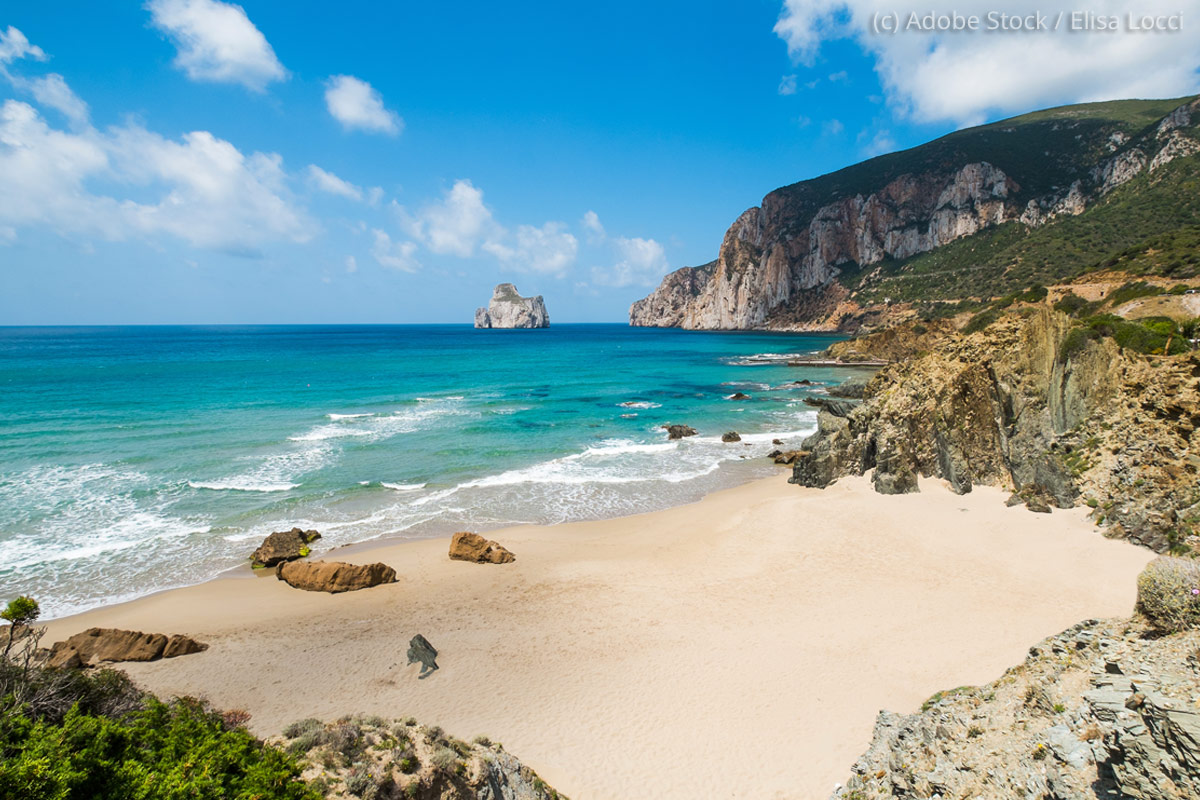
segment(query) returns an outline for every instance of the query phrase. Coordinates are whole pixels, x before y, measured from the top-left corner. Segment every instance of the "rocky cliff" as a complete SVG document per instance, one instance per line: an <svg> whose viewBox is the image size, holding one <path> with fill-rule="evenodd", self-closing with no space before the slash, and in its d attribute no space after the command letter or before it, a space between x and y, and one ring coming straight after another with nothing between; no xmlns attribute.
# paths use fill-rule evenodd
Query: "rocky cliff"
<svg viewBox="0 0 1200 800"><path fill-rule="evenodd" d="M542 296L521 297L512 283L503 283L496 286L488 307L476 309L473 327L480 328L549 328L549 318Z"/></svg>
<svg viewBox="0 0 1200 800"><path fill-rule="evenodd" d="M1200 545L1200 457L1195 455L1200 414L1200 352L1170 356L1145 355L1120 347L1114 339L1080 336L1076 321L1041 304L1010 311L983 330L969 335L929 331L913 340L931 348L881 370L865 388L863 403L850 409L831 406L819 411L817 432L804 443L804 453L795 461L792 482L822 488L844 475L872 472L874 485L881 493L917 492L921 478L942 478L958 493L969 492L975 483L1002 486L1033 507L1088 505L1096 522L1111 536L1126 537L1159 551ZM888 332L837 347L872 356L874 343L891 350L907 338Z"/></svg>
<svg viewBox="0 0 1200 800"><path fill-rule="evenodd" d="M1027 659L995 682L979 687L962 687L934 694L919 712L906 715L880 712L869 749L856 763L846 783L835 790L831 800L882 800L886 798L988 798L992 800L1080 800L1084 798L1125 798L1131 800L1171 800L1200 797L1200 716L1194 701L1200 689L1200 631L1160 638L1140 621L1091 621L1079 624L1032 647Z"/></svg>
<svg viewBox="0 0 1200 800"><path fill-rule="evenodd" d="M825 176L778 189L742 214L726 232L716 260L701 267L686 267L667 275L657 290L630 308L631 325L704 329L777 329L844 330L888 321L891 303L886 280L927 271L913 259L947 245L1004 226L1008 243L1027 231L1087 212L1121 186L1200 151L1200 100L1096 104L1056 109L956 133L909 151L883 156ZM971 258L956 271L978 269Z"/></svg>

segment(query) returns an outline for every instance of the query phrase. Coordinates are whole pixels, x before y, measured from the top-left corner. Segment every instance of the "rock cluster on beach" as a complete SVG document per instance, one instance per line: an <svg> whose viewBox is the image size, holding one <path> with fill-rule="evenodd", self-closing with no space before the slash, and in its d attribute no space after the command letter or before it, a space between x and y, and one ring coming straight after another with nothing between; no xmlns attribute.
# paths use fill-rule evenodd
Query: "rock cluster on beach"
<svg viewBox="0 0 1200 800"><path fill-rule="evenodd" d="M459 560L477 563L506 564L515 561L515 555L496 541L490 540L471 532L458 532L452 536L449 548L449 558L453 560Z"/></svg>
<svg viewBox="0 0 1200 800"><path fill-rule="evenodd" d="M488 306L476 310L474 320L474 328L549 328L549 318L542 296L521 297L512 283L502 283L496 286Z"/></svg>
<svg viewBox="0 0 1200 800"><path fill-rule="evenodd" d="M1038 798L1042 800L1073 800L1108 797L1153 800L1200 797L1200 712L1194 703L1200 692L1200 630L1159 638L1138 620L1089 620L1032 647L1024 663L1007 671L1000 679L983 687L960 687L933 695L918 714L879 713L869 749L855 764L848 780L832 794L832 800L883 800L887 798Z"/></svg>
<svg viewBox="0 0 1200 800"><path fill-rule="evenodd" d="M690 426L678 424L661 425L661 427L667 431L669 440L676 440L697 435L697 431Z"/></svg>
<svg viewBox="0 0 1200 800"><path fill-rule="evenodd" d="M322 537L315 529L306 531L296 527L286 531L272 532L251 555L252 566L256 568L265 567L275 567L280 563L306 557L310 551L308 545Z"/></svg>
<svg viewBox="0 0 1200 800"><path fill-rule="evenodd" d="M819 407L818 430L801 445L808 453L795 462L792 482L821 488L844 476L873 472L874 486L882 493L916 492L920 478L941 477L958 493L968 492L974 484L995 485L1013 492L1032 508L1091 506L1093 519L1111 536L1128 538L1162 552L1173 546L1199 545L1200 500L1196 430L1200 423L1200 351L1173 357L1145 356L1119 347L1111 338L1087 339L1067 349L1072 320L1045 306L1003 316L980 333L943 335L933 349L884 368L864 387L862 403L810 398ZM878 335L858 340L853 347L870 353Z"/></svg>
<svg viewBox="0 0 1200 800"><path fill-rule="evenodd" d="M276 569L277 578L300 590L339 593L364 589L396 581L396 571L391 567L382 563L361 565L329 561L304 562L300 560L280 563Z"/></svg>
<svg viewBox="0 0 1200 800"><path fill-rule="evenodd" d="M97 628L93 627L56 643L50 649L47 664L53 667L76 667L89 665L96 662L123 662L152 661L161 658L172 658L204 651L208 646L184 635L168 635L110 628Z"/></svg>

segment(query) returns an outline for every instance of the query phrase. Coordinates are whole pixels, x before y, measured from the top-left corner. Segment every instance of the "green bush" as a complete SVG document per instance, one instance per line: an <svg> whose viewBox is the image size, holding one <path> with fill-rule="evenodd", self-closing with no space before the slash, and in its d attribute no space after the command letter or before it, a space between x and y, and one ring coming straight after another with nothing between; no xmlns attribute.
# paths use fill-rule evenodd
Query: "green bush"
<svg viewBox="0 0 1200 800"><path fill-rule="evenodd" d="M984 330L998 319L1000 315L999 309L986 309L973 316L962 329L962 333L967 335Z"/></svg>
<svg viewBox="0 0 1200 800"><path fill-rule="evenodd" d="M1061 299L1054 304L1055 310L1070 316L1076 316L1083 312L1090 310L1093 304L1069 290Z"/></svg>
<svg viewBox="0 0 1200 800"><path fill-rule="evenodd" d="M196 700L182 699L169 704L147 697L144 708L120 718L85 713L77 707L68 711L61 723L41 721L17 712L0 716L0 797L113 800L166 798L315 800L320 796L299 779L300 770L295 761L281 751L263 745L243 729L226 730L220 715Z"/></svg>
<svg viewBox="0 0 1200 800"><path fill-rule="evenodd" d="M1192 559L1170 556L1160 556L1150 563L1139 576L1137 582L1137 610L1142 613L1154 628L1165 633L1173 633L1200 626L1200 563Z"/></svg>

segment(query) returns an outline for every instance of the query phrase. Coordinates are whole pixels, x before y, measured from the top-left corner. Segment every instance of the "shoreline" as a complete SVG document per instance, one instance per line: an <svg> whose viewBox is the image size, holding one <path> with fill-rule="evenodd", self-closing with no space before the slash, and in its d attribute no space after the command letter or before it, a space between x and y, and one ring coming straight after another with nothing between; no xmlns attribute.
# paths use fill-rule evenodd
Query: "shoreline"
<svg viewBox="0 0 1200 800"><path fill-rule="evenodd" d="M638 796L824 797L863 751L879 709L909 710L939 689L990 681L1021 660L1029 645L1084 618L1125 615L1133 608L1136 575L1153 554L1126 542L1103 539L1080 509L1043 515L1004 506L1002 492L985 486L960 497L929 479L915 495L877 496L865 478L843 479L824 491L791 486L783 474L711 493L698 502L616 519L496 529L486 533L517 553L516 563L500 566L450 562L446 538L357 542L319 556L358 563L381 560L397 569L399 583L341 595L302 592L242 566L208 582L50 621L47 644L93 625L192 635L211 645L204 653L164 661L118 665L158 694L205 695L220 707L248 709L255 733L268 736L302 716L332 719L352 712L414 717L465 738L483 733L499 741L558 789L579 800ZM420 632L441 651L439 672L421 682L403 661L407 640Z"/></svg>

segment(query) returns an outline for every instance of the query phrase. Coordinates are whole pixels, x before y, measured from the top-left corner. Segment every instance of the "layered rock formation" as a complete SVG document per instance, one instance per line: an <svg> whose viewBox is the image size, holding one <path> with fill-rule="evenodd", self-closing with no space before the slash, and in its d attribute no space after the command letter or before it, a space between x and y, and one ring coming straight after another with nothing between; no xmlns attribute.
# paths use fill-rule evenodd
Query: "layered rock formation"
<svg viewBox="0 0 1200 800"><path fill-rule="evenodd" d="M478 563L504 564L515 561L515 555L496 541L490 540L471 532L458 532L453 535L451 541L449 549L449 558L453 560L460 560Z"/></svg>
<svg viewBox="0 0 1200 800"><path fill-rule="evenodd" d="M778 189L742 214L726 232L715 261L700 267L685 267L666 276L657 290L630 307L630 325L698 329L772 329L824 330L855 329L866 320L887 320L889 308L861 306L852 295L852 287L876 265L898 262L1010 221L1031 229L1064 215L1077 215L1131 179L1200 150L1192 129L1200 104L1192 100L1147 129L1118 119L1088 121L1087 105L1063 110L1061 119L1037 114L957 133L913 150L884 156L825 176Z"/></svg>
<svg viewBox="0 0 1200 800"><path fill-rule="evenodd" d="M208 646L183 635L154 634L119 629L101 628L90 628L53 645L48 656L48 665L54 667L77 667L89 665L96 662L121 662L152 661L161 658L169 658L201 652Z"/></svg>
<svg viewBox="0 0 1200 800"><path fill-rule="evenodd" d="M475 310L474 328L549 328L549 318L542 296L521 297L512 283L503 283L496 286L488 307Z"/></svg>
<svg viewBox="0 0 1200 800"><path fill-rule="evenodd" d="M320 591L334 593L359 590L396 581L396 571L391 567L379 562L365 565L323 561L311 562L291 561L280 563L276 569L277 578L296 588L308 591Z"/></svg>
<svg viewBox="0 0 1200 800"><path fill-rule="evenodd" d="M886 798L967 798L1070 800L1107 797L1152 800L1200 797L1200 715L1193 702L1200 690L1199 631L1158 639L1139 621L1091 621L1075 626L1032 647L1026 661L986 687L961 687L933 695L918 714L879 713L869 750L856 762L846 784L835 789L831 800L882 800Z"/></svg>
<svg viewBox="0 0 1200 800"><path fill-rule="evenodd" d="M940 477L961 494L976 484L992 484L1021 493L1021 497L1067 507L1086 501L1096 522L1112 536L1125 537L1159 551L1200 544L1200 496L1196 430L1200 422L1200 352L1170 357L1141 355L1120 349L1112 339L1070 341L1071 319L1044 306L1006 315L978 334L945 336L933 349L881 370L864 388L862 405L851 407L824 401L818 415L818 431L804 443L804 451L794 464L792 483L822 488L843 475L873 472L874 487L883 494L918 491L920 478ZM890 347L898 337L879 335L848 345L870 353L873 338Z"/></svg>

